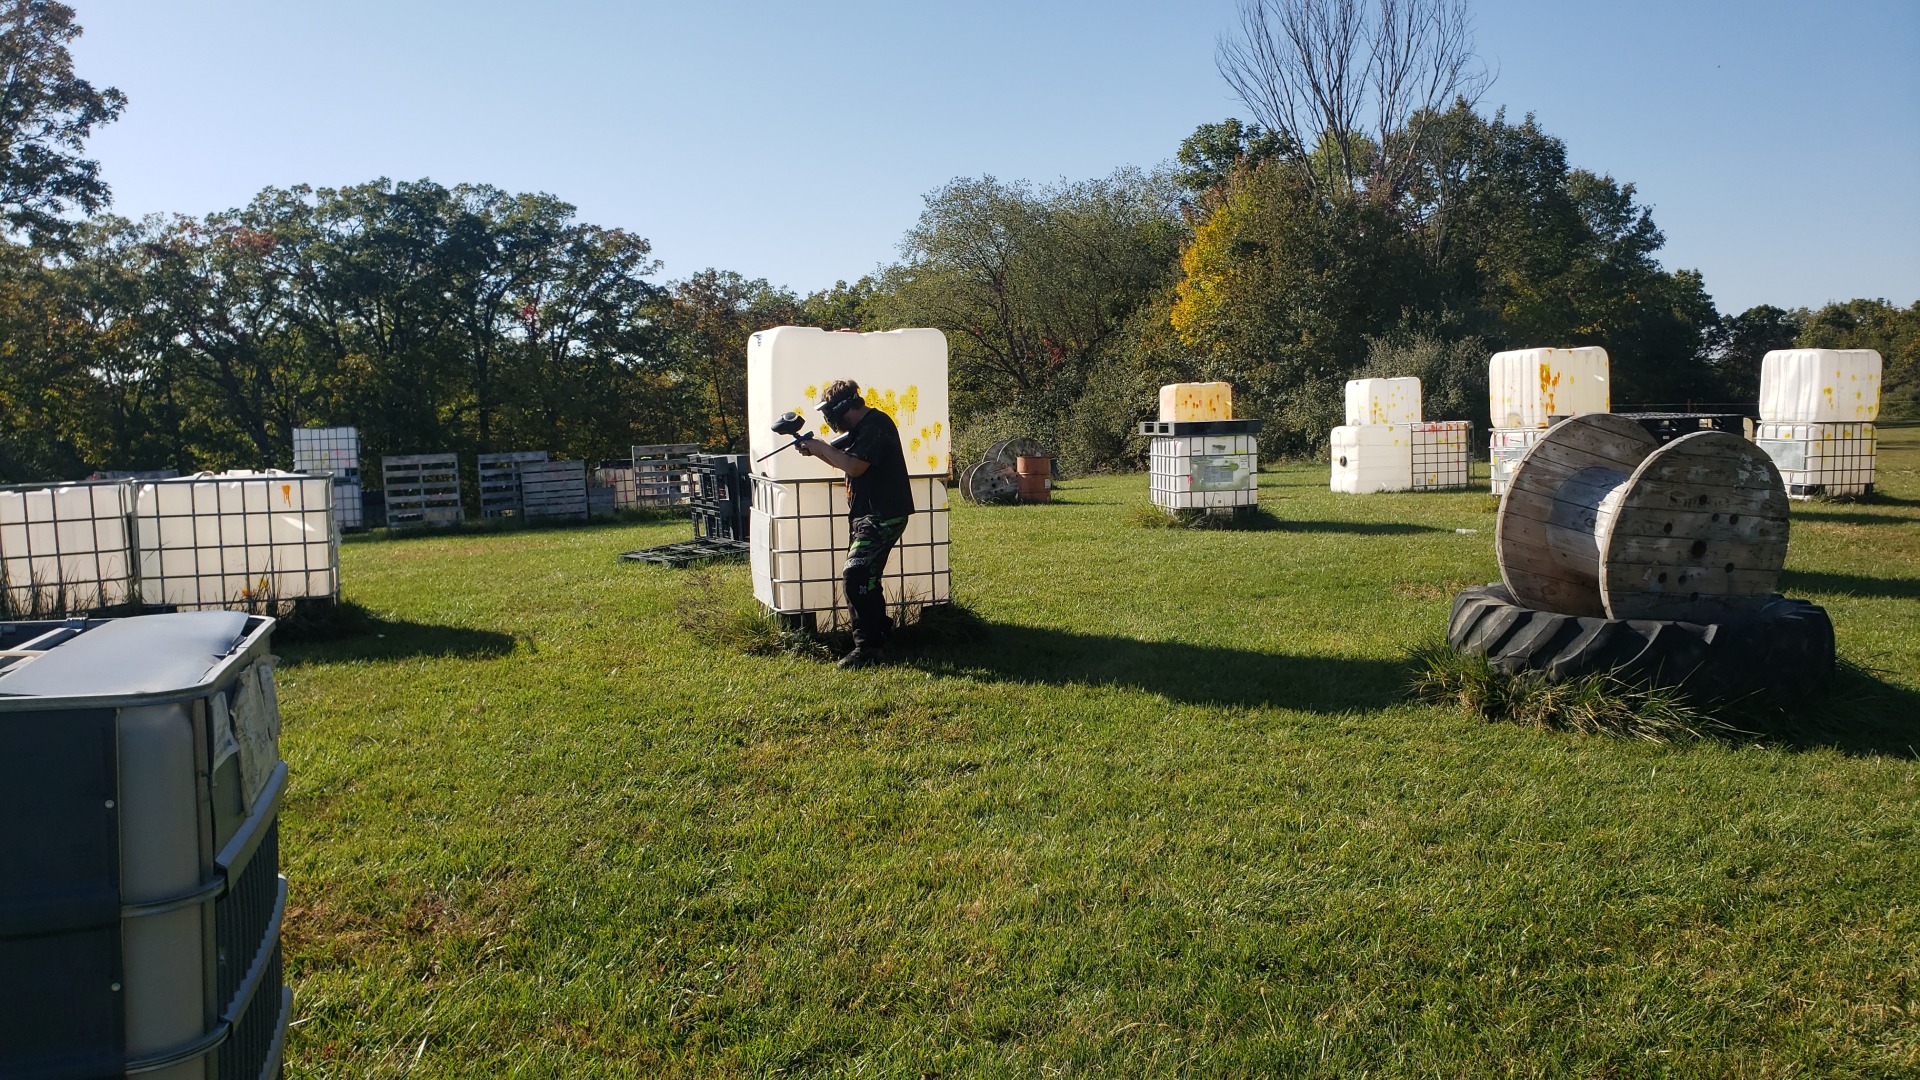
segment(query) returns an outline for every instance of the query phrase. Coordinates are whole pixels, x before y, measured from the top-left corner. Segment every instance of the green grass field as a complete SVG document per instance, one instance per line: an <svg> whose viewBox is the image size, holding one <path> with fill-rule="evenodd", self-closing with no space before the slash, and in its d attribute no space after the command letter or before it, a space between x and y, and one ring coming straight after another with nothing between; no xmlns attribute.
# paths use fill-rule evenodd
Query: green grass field
<svg viewBox="0 0 1920 1080"><path fill-rule="evenodd" d="M282 850L292 903L285 932L295 1001L291 1077L884 1076L1910 1076L1920 1071L1920 770L1920 539L1920 429L1885 429L1877 500L1796 505L1786 591L1827 605L1845 657L1873 668L1884 728L1778 741L1648 743L1495 724L1403 701L1407 649L1440 639L1454 590L1495 579L1492 498L1482 493L1333 497L1319 465L1286 466L1260 476L1268 530L1142 529L1143 476L1068 481L1053 506L953 510L955 592L988 623L982 637L881 670L843 672L816 660L742 655L689 637L675 618L687 573L618 561L619 551L684 538L684 522L349 542L342 550L346 595L378 616L374 631L344 640L282 646L283 751L293 769ZM740 565L721 580L744 596Z"/></svg>

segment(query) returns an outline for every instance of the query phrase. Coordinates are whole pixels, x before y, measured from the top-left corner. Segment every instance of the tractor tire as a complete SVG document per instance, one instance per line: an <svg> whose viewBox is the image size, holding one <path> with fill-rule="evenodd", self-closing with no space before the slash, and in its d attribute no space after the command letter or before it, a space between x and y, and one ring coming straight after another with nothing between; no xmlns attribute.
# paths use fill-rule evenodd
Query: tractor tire
<svg viewBox="0 0 1920 1080"><path fill-rule="evenodd" d="M1681 687L1698 698L1724 700L1760 693L1799 694L1823 684L1832 676L1835 660L1834 632L1826 611L1810 602L1777 597L1750 615L1711 624L1664 620L1618 620L1564 615L1520 606L1502 584L1464 589L1454 600L1448 631L1448 644L1462 653L1485 656L1493 667L1510 674L1534 670L1553 683L1604 672L1633 684Z"/></svg>

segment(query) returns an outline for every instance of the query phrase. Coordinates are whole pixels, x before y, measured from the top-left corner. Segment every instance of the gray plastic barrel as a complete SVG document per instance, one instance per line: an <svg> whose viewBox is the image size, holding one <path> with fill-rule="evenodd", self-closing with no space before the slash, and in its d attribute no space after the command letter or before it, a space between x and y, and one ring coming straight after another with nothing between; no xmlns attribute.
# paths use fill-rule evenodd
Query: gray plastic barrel
<svg viewBox="0 0 1920 1080"><path fill-rule="evenodd" d="M133 1074L160 1080L253 1080L278 1076L292 994L283 984L279 939L287 886L278 871L278 812L288 776L276 749L279 726L268 618L212 611L105 620L0 624L0 1077L68 1080Z"/></svg>

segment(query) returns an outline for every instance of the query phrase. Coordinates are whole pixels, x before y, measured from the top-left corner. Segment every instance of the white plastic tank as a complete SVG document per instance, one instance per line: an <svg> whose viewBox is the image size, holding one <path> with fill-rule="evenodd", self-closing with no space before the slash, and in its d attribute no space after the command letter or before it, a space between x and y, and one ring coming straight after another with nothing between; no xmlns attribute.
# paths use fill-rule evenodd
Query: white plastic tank
<svg viewBox="0 0 1920 1080"><path fill-rule="evenodd" d="M840 580L850 538L842 483L828 480L779 481L754 479L748 554L755 598L773 612L784 614L816 613L816 623L823 629L846 624L848 614ZM889 558L882 583L889 610L896 615L908 604L944 603L951 599L950 539L947 489L943 478L917 476L910 481L916 509Z"/></svg>
<svg viewBox="0 0 1920 1080"><path fill-rule="evenodd" d="M337 537L333 508L333 483L329 477L277 472L232 472L139 484L134 508L140 564L141 602L189 609L246 606L262 610L294 599L334 597L338 589Z"/></svg>
<svg viewBox="0 0 1920 1080"><path fill-rule="evenodd" d="M1544 435L1546 428L1497 429L1492 430L1489 441L1490 457L1490 486L1492 493L1498 495L1504 492L1520 459L1525 455L1526 451Z"/></svg>
<svg viewBox="0 0 1920 1080"><path fill-rule="evenodd" d="M951 422L949 417L947 340L941 330L920 328L870 333L832 332L816 328L783 326L754 333L747 346L749 451L756 460L788 441L770 430L783 412L801 412L813 433L832 438L814 405L828 383L849 378L860 384L866 404L888 414L898 428L910 475L947 475L950 469ZM756 474L778 480L837 479L842 475L824 462L785 450L753 465Z"/></svg>
<svg viewBox="0 0 1920 1080"><path fill-rule="evenodd" d="M1258 504L1257 439L1249 434L1193 436L1157 436L1150 441L1150 500L1164 510L1221 509Z"/></svg>
<svg viewBox="0 0 1920 1080"><path fill-rule="evenodd" d="M0 608L18 613L63 614L96 610L126 604L131 598L132 553L128 528L129 497L127 485L118 481L0 490L0 577L4 578L7 603Z"/></svg>
<svg viewBox="0 0 1920 1080"><path fill-rule="evenodd" d="M1195 422L1229 420L1233 419L1232 387L1228 382L1171 383L1162 386L1159 393L1158 420L1162 422Z"/></svg>
<svg viewBox="0 0 1920 1080"><path fill-rule="evenodd" d="M1572 348L1539 348L1499 352L1491 358L1489 372L1489 407L1494 429L1545 428L1552 417L1611 411L1608 355L1603 348L1591 346Z"/></svg>
<svg viewBox="0 0 1920 1080"><path fill-rule="evenodd" d="M1871 423L1878 418L1883 360L1876 350L1796 349L1769 351L1762 360L1759 404L1761 421L1792 424Z"/></svg>
<svg viewBox="0 0 1920 1080"><path fill-rule="evenodd" d="M1866 423L1777 423L1763 420L1755 425L1754 442L1772 458L1790 497L1807 498L1816 495L1857 495L1867 493L1875 481L1877 440L1875 425Z"/></svg>
<svg viewBox="0 0 1920 1080"><path fill-rule="evenodd" d="M1351 379L1345 386L1345 425L1358 425L1413 423L1421 420L1421 381L1414 377Z"/></svg>
<svg viewBox="0 0 1920 1080"><path fill-rule="evenodd" d="M1413 485L1412 440L1409 424L1382 424L1378 425L1345 425L1332 429L1330 440L1332 465L1330 487L1335 492L1358 494L1406 490Z"/></svg>
<svg viewBox="0 0 1920 1080"><path fill-rule="evenodd" d="M332 472L337 477L357 477L360 466L360 443L357 427L334 427L330 428L299 428L292 431L294 470L302 472Z"/></svg>

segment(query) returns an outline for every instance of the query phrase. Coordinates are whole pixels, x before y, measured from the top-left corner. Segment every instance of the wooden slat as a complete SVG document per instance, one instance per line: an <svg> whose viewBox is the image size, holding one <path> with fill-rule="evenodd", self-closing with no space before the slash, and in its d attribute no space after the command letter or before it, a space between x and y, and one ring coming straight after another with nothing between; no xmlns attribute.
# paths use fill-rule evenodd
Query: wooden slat
<svg viewBox="0 0 1920 1080"><path fill-rule="evenodd" d="M1522 605L1573 615L1604 616L1597 557L1591 565L1579 568L1565 552L1555 552L1549 538L1560 488L1582 469L1601 468L1628 474L1660 444L1639 425L1609 414L1586 414L1554 425L1530 448L1516 468L1502 500L1495 531L1496 556L1508 588Z"/></svg>
<svg viewBox="0 0 1920 1080"><path fill-rule="evenodd" d="M458 460L455 454L395 455L383 457L382 467L389 526L453 524L464 517L459 488Z"/></svg>
<svg viewBox="0 0 1920 1080"><path fill-rule="evenodd" d="M1681 618L1701 621L1760 606L1774 593L1787 551L1789 508L1779 475L1764 451L1736 435L1718 431L1702 431L1679 437L1654 453L1636 470L1606 541L1600 585L1609 613L1615 618Z"/></svg>
<svg viewBox="0 0 1920 1080"><path fill-rule="evenodd" d="M588 514L585 461L550 462L524 464L520 474L521 498L526 518L570 518L584 520Z"/></svg>

